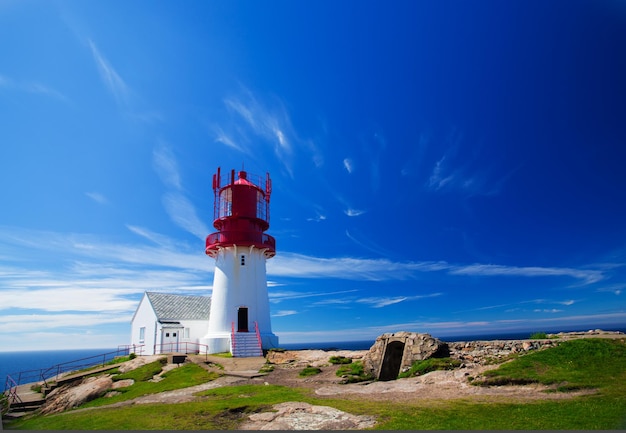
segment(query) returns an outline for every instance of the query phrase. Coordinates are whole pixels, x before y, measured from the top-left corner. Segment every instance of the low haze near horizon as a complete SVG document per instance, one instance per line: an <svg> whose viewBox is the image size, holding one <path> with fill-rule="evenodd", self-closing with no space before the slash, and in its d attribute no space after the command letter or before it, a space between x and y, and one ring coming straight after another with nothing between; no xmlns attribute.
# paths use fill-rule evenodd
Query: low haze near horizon
<svg viewBox="0 0 626 433"><path fill-rule="evenodd" d="M277 239L277 255L267 263L273 332L285 343L371 340L384 332L415 331L439 336L626 327L626 5L620 1L288 1L57 1L4 0L0 8L0 351L77 348L113 348L130 342L130 320L145 290L210 296L215 262L204 254L204 238L214 231L211 177L218 167L272 176L270 234Z"/></svg>

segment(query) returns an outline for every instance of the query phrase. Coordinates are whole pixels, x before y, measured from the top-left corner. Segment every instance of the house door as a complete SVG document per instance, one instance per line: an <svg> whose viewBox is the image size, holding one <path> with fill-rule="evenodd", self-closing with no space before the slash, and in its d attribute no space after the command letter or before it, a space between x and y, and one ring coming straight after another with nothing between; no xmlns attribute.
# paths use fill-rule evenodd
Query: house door
<svg viewBox="0 0 626 433"><path fill-rule="evenodd" d="M248 325L248 308L246 307L239 307L238 310L238 319L237 332L249 332Z"/></svg>
<svg viewBox="0 0 626 433"><path fill-rule="evenodd" d="M162 328L161 349L161 353L175 352L179 352L179 341L181 336L182 328Z"/></svg>

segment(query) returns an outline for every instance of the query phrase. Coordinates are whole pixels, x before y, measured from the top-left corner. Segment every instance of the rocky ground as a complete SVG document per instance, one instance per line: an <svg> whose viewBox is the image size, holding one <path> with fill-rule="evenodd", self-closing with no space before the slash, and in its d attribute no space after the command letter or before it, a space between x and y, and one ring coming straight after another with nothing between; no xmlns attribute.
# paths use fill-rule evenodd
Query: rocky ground
<svg viewBox="0 0 626 433"><path fill-rule="evenodd" d="M482 363L478 355L472 355L473 362L466 362L459 368L448 371L436 371L416 377L387 381L373 381L365 383L342 384L342 379L335 374L339 366L328 363L330 356L341 356L360 360L368 351L337 351L301 350L268 353L267 361L274 367L272 371L263 375L256 374L266 363L266 358L245 358L221 359L226 375L208 383L188 388L146 396L113 405L120 406L135 404L162 403L174 404L202 399L194 395L198 392L215 387L248 384L268 384L308 388L321 398L361 399L412 404L425 404L430 401L464 398L485 401L525 401L555 399L567 399L595 391L589 390L565 393L545 393L550 387L539 385L478 387L471 385L468 379L478 377L485 371L498 366ZM376 422L372 417L352 415L324 405L313 406L302 402L289 402L274 406L275 412L251 415L241 426L241 430L334 430L361 429L373 426ZM111 380L107 374L52 393L43 409L43 413L52 413L78 406L81 401L107 389L111 392ZM582 338L589 337L624 338L624 334L613 334L597 331L586 335L566 336L561 338ZM159 357L139 357L124 364L123 371L129 370ZM307 366L317 366L322 370L320 374L303 378L298 373ZM194 360L208 366L202 357ZM176 368L176 364L168 364L167 369Z"/></svg>

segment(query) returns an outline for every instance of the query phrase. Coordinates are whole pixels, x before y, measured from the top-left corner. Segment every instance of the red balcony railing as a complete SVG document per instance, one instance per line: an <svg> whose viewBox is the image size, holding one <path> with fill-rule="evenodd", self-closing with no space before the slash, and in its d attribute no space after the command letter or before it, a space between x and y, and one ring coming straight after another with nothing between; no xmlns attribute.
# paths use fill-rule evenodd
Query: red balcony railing
<svg viewBox="0 0 626 433"><path fill-rule="evenodd" d="M223 231L210 234L206 239L206 254L213 256L217 251L219 247L224 247L236 245L241 246L253 246L259 249L265 249L265 256L268 258L275 256L276 246L276 242L273 236L263 233L244 231Z"/></svg>

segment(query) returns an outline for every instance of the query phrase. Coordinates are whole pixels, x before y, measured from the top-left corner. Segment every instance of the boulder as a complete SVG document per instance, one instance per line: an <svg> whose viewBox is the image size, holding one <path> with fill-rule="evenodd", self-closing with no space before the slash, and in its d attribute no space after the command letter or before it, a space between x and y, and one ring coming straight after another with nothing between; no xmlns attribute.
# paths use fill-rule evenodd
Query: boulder
<svg viewBox="0 0 626 433"><path fill-rule="evenodd" d="M103 375L105 376L91 377L83 379L80 384L74 383L62 386L53 390L47 397L45 402L41 409L41 414L48 414L57 413L80 406L81 404L102 396L110 389L113 383L110 375Z"/></svg>

